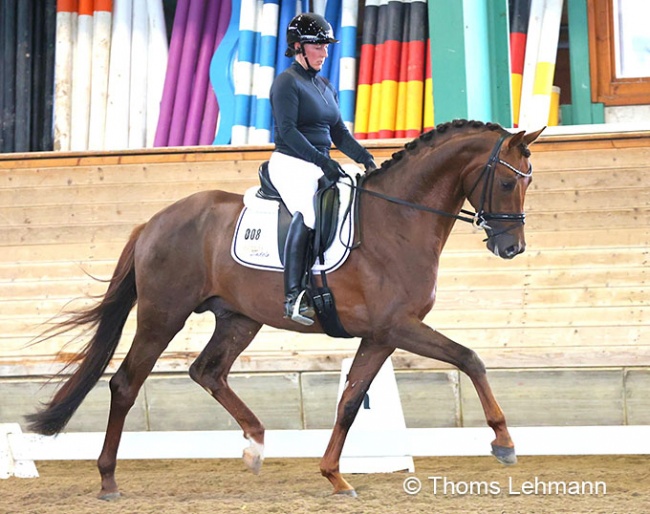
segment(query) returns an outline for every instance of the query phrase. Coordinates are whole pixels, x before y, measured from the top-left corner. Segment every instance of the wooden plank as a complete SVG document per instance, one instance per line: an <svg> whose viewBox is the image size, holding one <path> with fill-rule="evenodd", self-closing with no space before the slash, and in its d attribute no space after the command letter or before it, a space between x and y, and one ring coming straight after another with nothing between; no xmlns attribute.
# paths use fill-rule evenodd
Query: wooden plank
<svg viewBox="0 0 650 514"><path fill-rule="evenodd" d="M503 261L483 250L474 252L459 250L443 251L440 267L443 274L449 275L457 271L465 271L469 269L476 271L518 273L523 270L534 272L546 272L551 268L570 268L574 270L586 269L591 271L595 268L611 268L611 263L615 261L617 268L629 268L631 272L642 271L635 268L645 268L650 253L650 249L642 247L630 247L623 249L613 248L586 250L550 250L546 249L542 252L528 252L511 261ZM41 260L37 258L31 261L0 261L0 282L9 281L17 284L35 281L77 280L81 279L94 283L93 277L100 279L109 279L116 265L116 258L122 248L118 243L108 253L112 259L87 259L75 261L71 256L77 255L79 250L75 247L68 255L58 256L56 260ZM34 255L26 252L25 256ZM596 282L593 287L599 287ZM33 248L34 254L38 250Z"/></svg>
<svg viewBox="0 0 650 514"><path fill-rule="evenodd" d="M0 423L22 421L26 415L35 413L43 404L51 399L57 387L57 382L48 382L42 379L32 380L12 380L2 379L0 383L0 396L3 400L0 412ZM100 379L97 385L93 388L72 418L67 426L66 431L75 432L104 431L106 427L110 402L110 393L107 379ZM145 398L140 394L126 419L125 431L135 431L148 430L145 408Z"/></svg>
<svg viewBox="0 0 650 514"><path fill-rule="evenodd" d="M650 367L650 347L634 345L622 346L610 342L605 345L573 346L568 345L555 347L521 348L514 347L500 348L491 347L477 348L480 357L489 369L495 369L600 368L605 361L610 368L622 369L633 363L636 368ZM266 352L247 349L235 363L231 372L257 373L262 372L282 372L329 371L340 372L342 359L353 356L359 343L355 340L347 349L329 348L325 353L321 350L315 350L319 339L314 337L312 346L303 351L284 351ZM52 355L25 355L13 357L4 356L0 360L0 370L4 377L20 377L32 375L50 375L59 372L63 363L54 361ZM185 373L199 352L165 352L154 367L154 374ZM445 363L398 351L393 354L395 369L408 370L449 370L455 368ZM108 366L107 374L114 373L124 357L124 353L119 353ZM471 343L470 339L454 338L464 343Z"/></svg>
<svg viewBox="0 0 650 514"><path fill-rule="evenodd" d="M126 238L135 225L145 221L150 217L146 211L141 211L141 216L135 216L135 219L125 219L121 222L114 221L107 223L91 223L84 225L61 225L54 223L47 225L38 225L26 224L18 226L0 226L0 239L4 241L6 246L27 244L48 243L67 244L94 241L113 241ZM537 214L528 224L530 229L587 231L600 230L610 231L635 225L646 227L650 226L650 211L637 211L633 208L625 211L601 212L594 212L588 211L572 213L566 213L559 217L555 214ZM459 230L472 231L470 227L459 227ZM139 207L132 207L137 211Z"/></svg>
<svg viewBox="0 0 650 514"><path fill-rule="evenodd" d="M535 169L533 181L529 187L526 198L527 202L532 197L550 192L599 190L614 191L621 189L628 189L636 187L647 187L649 170L647 164L641 167L628 167L616 169L608 169L598 170L577 168L570 171L562 168L539 171Z"/></svg>
<svg viewBox="0 0 650 514"><path fill-rule="evenodd" d="M187 376L177 377L153 377L145 383L150 430L237 429L236 422L216 401ZM229 384L235 392L263 421L265 426L270 429L296 429L303 428L301 412L299 378L297 374L266 374L261 373L253 375L230 375Z"/></svg>
<svg viewBox="0 0 650 514"><path fill-rule="evenodd" d="M549 370L497 371L490 372L489 377L492 389L507 417L510 426L548 426L561 424L569 426L586 425L594 426L603 425L620 425L625 423L623 396L623 373L619 370ZM465 376L461 376L461 402L464 426L484 426L485 419L477 396L469 380Z"/></svg>
<svg viewBox="0 0 650 514"><path fill-rule="evenodd" d="M48 169L17 169L9 170L0 175L0 191L21 189L60 188L130 184L138 184L144 186L151 183L199 182L204 184L206 188L215 188L217 184L240 180L249 181L258 181L257 170L262 161L225 161L217 163L205 162L186 164L164 162L145 166L138 164L110 166L99 166L59 167Z"/></svg>
<svg viewBox="0 0 650 514"><path fill-rule="evenodd" d="M647 394L650 389L650 370L644 369L629 369L625 371L625 401L627 418L626 423L632 425L650 425L650 396Z"/></svg>
<svg viewBox="0 0 650 514"><path fill-rule="evenodd" d="M177 182L172 185L167 183L156 183L141 187L125 184L110 186L85 186L58 188L21 189L17 190L7 189L0 192L0 217L4 224L14 225L23 223L42 224L54 219L63 223L83 222L89 220L108 223L118 218L142 221L176 201L191 195L211 188L201 182ZM547 226L549 218L559 218L559 222L574 223L574 218L569 213L591 218L597 213L609 214L614 218L619 215L626 216L625 223L642 223L650 204L650 188L641 189L637 187L631 189L584 191L575 190L568 198L566 192L547 192L543 195L528 195L526 207L528 219L534 230L536 225ZM242 192L256 184L235 179L226 189L235 192ZM52 214L61 209L56 217Z"/></svg>

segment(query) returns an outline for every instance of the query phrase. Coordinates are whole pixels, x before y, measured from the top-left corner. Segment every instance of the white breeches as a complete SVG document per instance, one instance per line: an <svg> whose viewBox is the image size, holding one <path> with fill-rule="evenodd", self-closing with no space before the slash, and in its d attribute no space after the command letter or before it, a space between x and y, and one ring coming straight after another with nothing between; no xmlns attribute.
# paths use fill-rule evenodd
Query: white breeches
<svg viewBox="0 0 650 514"><path fill-rule="evenodd" d="M296 212L302 213L304 220L304 224L310 228L315 229L314 195L318 188L318 179L324 175L322 169L314 164L276 151L272 153L269 163L269 177L292 215Z"/></svg>

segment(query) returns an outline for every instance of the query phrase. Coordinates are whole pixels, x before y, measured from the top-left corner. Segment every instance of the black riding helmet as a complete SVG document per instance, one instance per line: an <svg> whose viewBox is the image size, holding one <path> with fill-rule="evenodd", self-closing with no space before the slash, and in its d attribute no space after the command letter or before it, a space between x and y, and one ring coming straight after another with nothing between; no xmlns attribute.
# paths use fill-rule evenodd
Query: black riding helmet
<svg viewBox="0 0 650 514"><path fill-rule="evenodd" d="M334 37L333 29L329 22L321 15L314 13L302 13L292 19L287 28L286 37L288 48L284 55L291 57L298 53L294 48L294 43L300 43L302 49L302 44L326 44L339 42Z"/></svg>

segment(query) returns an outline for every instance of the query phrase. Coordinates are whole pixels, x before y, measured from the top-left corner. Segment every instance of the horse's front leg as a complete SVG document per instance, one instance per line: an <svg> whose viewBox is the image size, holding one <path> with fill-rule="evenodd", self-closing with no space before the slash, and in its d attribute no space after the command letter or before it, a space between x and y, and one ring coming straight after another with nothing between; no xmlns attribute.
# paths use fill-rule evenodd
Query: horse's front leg
<svg viewBox="0 0 650 514"><path fill-rule="evenodd" d="M344 494L352 496L356 496L354 489L342 476L339 470L339 462L346 437L367 392L374 378L387 358L392 354L395 348L376 345L373 341L363 338L348 374L346 386L338 405L336 422L327 448L320 464L321 473L330 481L334 488L334 494Z"/></svg>
<svg viewBox="0 0 650 514"><path fill-rule="evenodd" d="M452 364L458 368L470 378L477 392L484 411L487 423L495 432L495 439L492 443L492 453L502 464L515 464L517 459L515 454L514 445L508 430L504 413L495 398L488 382L485 365L474 351L451 340L418 320L411 321L393 329L390 336L396 347L416 354Z"/></svg>

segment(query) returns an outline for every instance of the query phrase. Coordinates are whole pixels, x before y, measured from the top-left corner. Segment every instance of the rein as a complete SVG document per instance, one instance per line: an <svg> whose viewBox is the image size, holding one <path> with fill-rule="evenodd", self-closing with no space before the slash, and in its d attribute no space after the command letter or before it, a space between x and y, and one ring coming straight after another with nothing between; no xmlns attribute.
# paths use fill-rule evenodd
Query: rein
<svg viewBox="0 0 650 514"><path fill-rule="evenodd" d="M476 212L460 209L462 214L455 214L414 203L382 193L364 189L363 184L368 177L364 175L357 175L357 185L345 183L349 187L355 190L355 194L358 198L361 192L384 200L393 203L418 210L443 216L470 223L477 229L484 229L488 236L484 242L511 229L505 229L497 233L489 233L490 228L488 221L493 220L525 223L525 213L498 213L486 212L484 208L489 195L492 191L496 166L500 164L517 174L524 177L530 177L533 171L531 164L528 171L524 172L499 158L499 153L507 135L501 135L494 147L486 164L470 191L466 196L468 198L476 188L481 180L485 175L485 179L481 196L481 208ZM359 205L357 201L355 211L355 222L359 228ZM355 248L360 245L361 235L359 241L353 244L351 248ZM345 215L349 215L349 210Z"/></svg>

